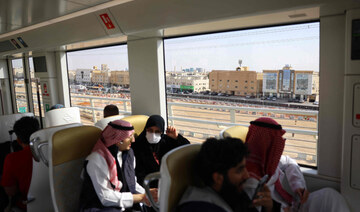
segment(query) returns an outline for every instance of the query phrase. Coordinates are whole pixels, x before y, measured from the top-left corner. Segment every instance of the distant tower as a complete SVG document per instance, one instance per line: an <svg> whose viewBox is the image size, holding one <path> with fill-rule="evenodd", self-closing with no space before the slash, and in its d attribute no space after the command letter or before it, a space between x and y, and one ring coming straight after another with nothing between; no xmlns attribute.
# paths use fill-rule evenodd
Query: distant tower
<svg viewBox="0 0 360 212"><path fill-rule="evenodd" d="M239 59L238 61L239 67L236 68L236 71L241 71L242 61L242 59Z"/></svg>
<svg viewBox="0 0 360 212"><path fill-rule="evenodd" d="M242 59L239 59L238 62L240 69L242 65Z"/></svg>

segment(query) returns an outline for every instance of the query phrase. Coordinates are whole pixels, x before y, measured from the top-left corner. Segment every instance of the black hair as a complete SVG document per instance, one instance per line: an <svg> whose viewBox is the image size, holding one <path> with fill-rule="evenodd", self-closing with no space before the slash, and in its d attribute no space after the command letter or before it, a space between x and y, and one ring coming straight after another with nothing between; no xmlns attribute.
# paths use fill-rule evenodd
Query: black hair
<svg viewBox="0 0 360 212"><path fill-rule="evenodd" d="M119 110L117 106L112 104L109 105L108 105L104 108L103 112L104 118L115 115L119 115Z"/></svg>
<svg viewBox="0 0 360 212"><path fill-rule="evenodd" d="M202 144L200 151L196 159L195 166L195 170L197 174L206 186L212 186L213 184L212 174L216 172L226 175L228 170L236 166L244 160L248 154L247 146L243 142L242 140L236 138L232 138L228 137L223 139L209 138Z"/></svg>
<svg viewBox="0 0 360 212"><path fill-rule="evenodd" d="M13 129L16 135L21 141L21 142L25 144L29 144L30 140L30 136L35 132L40 129L39 127L39 123L37 119L35 117L25 116L15 122Z"/></svg>

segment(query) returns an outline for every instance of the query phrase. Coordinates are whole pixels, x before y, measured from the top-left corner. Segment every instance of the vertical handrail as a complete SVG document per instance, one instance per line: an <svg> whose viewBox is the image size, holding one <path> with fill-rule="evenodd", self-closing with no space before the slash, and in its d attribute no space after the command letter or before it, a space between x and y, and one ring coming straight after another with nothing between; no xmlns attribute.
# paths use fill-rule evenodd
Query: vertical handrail
<svg viewBox="0 0 360 212"><path fill-rule="evenodd" d="M235 109L231 109L229 110L230 112L230 121L231 123L235 123L236 121L235 113Z"/></svg>
<svg viewBox="0 0 360 212"><path fill-rule="evenodd" d="M171 104L167 104L168 106L168 117L173 117L172 105ZM173 123L173 119L170 119L170 125L173 126L174 124Z"/></svg>
<svg viewBox="0 0 360 212"><path fill-rule="evenodd" d="M95 113L93 100L94 99L90 98L90 103L92 112L93 122L96 123L97 122Z"/></svg>
<svg viewBox="0 0 360 212"><path fill-rule="evenodd" d="M127 111L127 102L125 101L123 101L124 111Z"/></svg>

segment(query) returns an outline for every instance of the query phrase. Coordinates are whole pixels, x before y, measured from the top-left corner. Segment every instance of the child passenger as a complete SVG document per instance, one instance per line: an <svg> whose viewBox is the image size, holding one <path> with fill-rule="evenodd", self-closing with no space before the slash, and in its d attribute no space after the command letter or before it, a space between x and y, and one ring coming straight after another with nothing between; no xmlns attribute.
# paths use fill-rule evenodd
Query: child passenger
<svg viewBox="0 0 360 212"><path fill-rule="evenodd" d="M135 128L129 123L122 120L117 120L109 123L107 127L102 131L101 137L97 142L94 147L91 154L85 159L84 181L80 199L80 211L135 211L140 209L139 203L147 201L145 194L145 190L136 182L135 171L135 160L133 151L130 147L134 141L133 133ZM157 197L156 190L152 189L155 200Z"/></svg>

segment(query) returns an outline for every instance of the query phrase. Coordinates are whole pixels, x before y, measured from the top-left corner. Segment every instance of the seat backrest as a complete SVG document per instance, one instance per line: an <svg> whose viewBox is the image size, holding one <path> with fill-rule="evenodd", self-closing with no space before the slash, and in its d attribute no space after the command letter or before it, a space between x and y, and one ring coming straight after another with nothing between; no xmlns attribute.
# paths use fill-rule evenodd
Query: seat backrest
<svg viewBox="0 0 360 212"><path fill-rule="evenodd" d="M224 138L229 137L238 138L245 142L248 131L248 127L244 126L234 126L227 128L221 131L220 134L220 138Z"/></svg>
<svg viewBox="0 0 360 212"><path fill-rule="evenodd" d="M80 109L77 107L70 107L68 108L63 108L51 110L45 113L45 126L46 128L51 127L58 126L75 123L81 123L80 113Z"/></svg>
<svg viewBox="0 0 360 212"><path fill-rule="evenodd" d="M166 211L170 212L174 210L181 198L184 192L188 186L193 185L197 185L198 183L193 172L193 163L201 147L201 144L190 144L188 145L181 146L167 153L162 159L161 167L160 171L161 177L160 183L159 192L160 211Z"/></svg>
<svg viewBox="0 0 360 212"><path fill-rule="evenodd" d="M13 126L16 121L21 118L25 116L34 116L34 114L32 113L18 113L16 114L6 115L0 116L0 143L3 143L7 141L10 141L10 138L9 131L13 129ZM15 137L13 137L13 140L17 138Z"/></svg>
<svg viewBox="0 0 360 212"><path fill-rule="evenodd" d="M96 142L100 137L102 131L98 128L94 126L80 126L77 127L65 129L55 132L49 142L49 159L50 183L52 200L54 205L55 211L67 212L78 211L79 209L79 201L82 185L82 181L80 177L83 167L85 158L90 154L92 149Z"/></svg>
<svg viewBox="0 0 360 212"><path fill-rule="evenodd" d="M27 212L50 211L54 211L54 207L52 203L50 188L49 173L49 167L42 161L37 161L33 159L33 168L31 181L28 194L28 199L35 199L27 204ZM48 153L48 142L50 137L56 132L63 129L79 126L82 124L76 123L74 124L64 125L56 127L48 128L40 130L34 133L30 136L31 146L31 150L33 154L34 158L40 158L40 151L42 156L45 156L45 160L49 160Z"/></svg>
<svg viewBox="0 0 360 212"><path fill-rule="evenodd" d="M124 116L122 115L113 115L115 116L110 116L102 119L96 122L95 125L95 126L100 128L102 130L106 127L109 122L112 121L124 118Z"/></svg>
<svg viewBox="0 0 360 212"><path fill-rule="evenodd" d="M135 132L135 137L139 135L144 129L147 121L149 117L145 115L133 115L122 118L121 119L129 122L133 125Z"/></svg>

